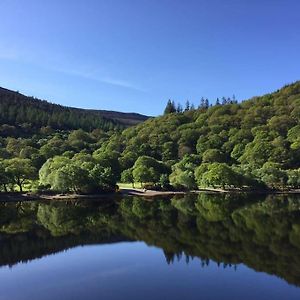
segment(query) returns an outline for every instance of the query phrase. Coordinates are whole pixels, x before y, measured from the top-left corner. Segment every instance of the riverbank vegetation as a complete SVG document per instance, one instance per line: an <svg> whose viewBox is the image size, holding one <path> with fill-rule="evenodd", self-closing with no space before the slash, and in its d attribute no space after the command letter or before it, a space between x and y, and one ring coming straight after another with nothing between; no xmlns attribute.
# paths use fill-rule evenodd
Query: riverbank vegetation
<svg viewBox="0 0 300 300"><path fill-rule="evenodd" d="M98 127L80 129L64 128L55 125L59 121L54 119L49 123L41 123L37 128L34 122L26 123L27 110L22 118L15 117L14 123L2 124L0 132L0 187L1 191L25 190L50 190L62 192L91 193L114 190L116 183L120 181L132 184L139 182L143 185L166 190L172 189L188 190L206 187L229 189L300 189L300 82L296 82L273 93L238 103L236 99L225 98L213 102L206 99L201 99L198 108L188 102L184 109L172 101L168 102L163 116L152 118L136 126L122 130L118 126ZM11 127L19 128L26 125L35 134L15 134ZM1 98L1 112L5 111L5 101ZM12 112L7 111L9 118L14 118Z"/></svg>

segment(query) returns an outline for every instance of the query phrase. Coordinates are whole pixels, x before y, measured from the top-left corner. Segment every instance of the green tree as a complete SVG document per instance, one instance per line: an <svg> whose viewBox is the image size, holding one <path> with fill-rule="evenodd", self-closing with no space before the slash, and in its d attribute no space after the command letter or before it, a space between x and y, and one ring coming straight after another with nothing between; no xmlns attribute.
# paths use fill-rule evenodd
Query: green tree
<svg viewBox="0 0 300 300"><path fill-rule="evenodd" d="M202 160L205 163L221 162L225 162L226 160L224 153L217 149L208 149L203 153Z"/></svg>
<svg viewBox="0 0 300 300"><path fill-rule="evenodd" d="M37 177L37 170L33 167L31 161L28 159L14 158L6 161L6 165L5 172L7 172L11 177L14 184L16 184L19 188L22 193L23 189L23 186L26 181L36 179Z"/></svg>
<svg viewBox="0 0 300 300"><path fill-rule="evenodd" d="M194 171L197 166L200 162L200 160L199 156L195 155L186 155L179 163L175 164L172 168L172 172L169 177L171 185L172 185L177 188L193 189L197 187L194 174Z"/></svg>
<svg viewBox="0 0 300 300"><path fill-rule="evenodd" d="M6 192L8 191L7 186L10 182L11 181L10 174L6 171L5 166L5 162L0 160L0 186L2 186L2 190Z"/></svg>
<svg viewBox="0 0 300 300"><path fill-rule="evenodd" d="M153 158L148 156L142 156L138 158L133 167L133 175L135 182L146 183L157 183L159 180L161 174L166 172L165 171L166 167L160 162Z"/></svg>
<svg viewBox="0 0 300 300"><path fill-rule="evenodd" d="M292 187L295 188L299 188L300 186L300 167L299 169L289 170L287 171L288 179L287 184Z"/></svg>
<svg viewBox="0 0 300 300"><path fill-rule="evenodd" d="M168 174L161 174L159 181L159 185L164 189L168 188L170 185L169 178Z"/></svg>
<svg viewBox="0 0 300 300"><path fill-rule="evenodd" d="M265 184L270 187L275 188L281 188L286 184L288 179L285 171L281 169L281 165L277 163L270 162L266 162L262 167L262 168L257 171L258 175Z"/></svg>
<svg viewBox="0 0 300 300"><path fill-rule="evenodd" d="M208 171L203 174L202 176L202 180L201 182L202 186L213 187L217 187L221 186L223 189L227 187L240 187L242 183L242 179L240 175L236 173L227 165L223 163L213 163L213 164L209 166Z"/></svg>
<svg viewBox="0 0 300 300"><path fill-rule="evenodd" d="M134 188L134 184L133 169L132 168L124 170L121 174L121 182L126 183L131 183L133 188Z"/></svg>
<svg viewBox="0 0 300 300"><path fill-rule="evenodd" d="M165 116L166 114L175 113L176 111L176 107L174 101L168 100L167 104L164 111Z"/></svg>

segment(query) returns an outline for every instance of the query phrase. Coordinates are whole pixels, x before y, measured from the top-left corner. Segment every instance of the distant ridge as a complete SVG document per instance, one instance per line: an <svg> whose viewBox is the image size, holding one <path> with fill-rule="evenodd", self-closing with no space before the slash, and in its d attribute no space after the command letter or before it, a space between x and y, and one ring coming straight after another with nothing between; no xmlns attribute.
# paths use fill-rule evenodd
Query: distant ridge
<svg viewBox="0 0 300 300"><path fill-rule="evenodd" d="M88 111L96 114L106 118L115 120L126 126L129 126L136 125L149 119L149 116L147 116L137 113L132 113L134 112L128 113L120 112L116 111L102 110L89 109L85 109L83 110Z"/></svg>
<svg viewBox="0 0 300 300"><path fill-rule="evenodd" d="M91 109L75 108L52 103L48 101L39 99L21 94L17 91L13 91L2 87L0 87L0 125L7 124L15 126L18 126L25 123L30 124L34 127L50 126L56 129L76 129L81 128L86 130L90 130L98 128L105 130L117 129L132 126L140 123L148 119L150 117L136 113L127 113L114 111Z"/></svg>

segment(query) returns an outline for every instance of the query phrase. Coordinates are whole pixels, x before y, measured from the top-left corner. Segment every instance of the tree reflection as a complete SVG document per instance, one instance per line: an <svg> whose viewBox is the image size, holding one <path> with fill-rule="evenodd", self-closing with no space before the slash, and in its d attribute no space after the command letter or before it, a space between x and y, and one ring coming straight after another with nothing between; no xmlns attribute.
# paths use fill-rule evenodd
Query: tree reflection
<svg viewBox="0 0 300 300"><path fill-rule="evenodd" d="M208 266L211 260L223 268L237 268L238 264L243 263L255 270L277 275L290 283L300 285L300 199L296 197L277 196L255 197L239 195L200 194L196 196L175 197L171 199L159 199L152 201L145 201L140 198L128 197L119 201L41 202L4 203L0 204L0 236L1 240L0 257L0 265L11 265L33 259L80 245L112 243L122 241L141 241L162 249L168 265L183 259L188 263L197 256L202 267Z"/></svg>

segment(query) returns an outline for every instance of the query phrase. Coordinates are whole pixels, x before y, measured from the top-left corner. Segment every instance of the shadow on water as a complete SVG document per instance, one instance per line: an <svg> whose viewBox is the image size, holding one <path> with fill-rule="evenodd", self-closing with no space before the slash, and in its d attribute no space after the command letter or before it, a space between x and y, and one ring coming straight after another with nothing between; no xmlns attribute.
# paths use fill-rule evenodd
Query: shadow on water
<svg viewBox="0 0 300 300"><path fill-rule="evenodd" d="M204 268L211 260L223 267L236 267L242 263L255 270L275 275L294 285L300 286L300 197L287 196L270 196L264 197L236 195L213 195L202 194L176 197L169 199L159 199L152 201L144 201L140 198L126 197L119 201L112 202L94 201L78 201L0 203L0 266L11 265L24 262L81 245L116 243L122 241L141 241L162 249L165 255L166 263L171 264L177 259L185 259L187 263L195 257L200 259Z"/></svg>

